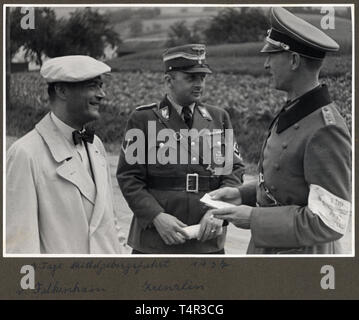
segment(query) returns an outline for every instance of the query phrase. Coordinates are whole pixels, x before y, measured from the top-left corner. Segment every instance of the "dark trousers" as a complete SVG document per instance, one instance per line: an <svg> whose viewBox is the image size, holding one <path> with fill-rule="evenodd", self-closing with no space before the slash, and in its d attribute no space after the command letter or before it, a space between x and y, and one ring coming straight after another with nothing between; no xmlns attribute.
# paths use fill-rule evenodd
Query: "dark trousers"
<svg viewBox="0 0 359 320"><path fill-rule="evenodd" d="M224 249L214 252L206 253L202 253L204 254L225 254L225 253ZM132 254L150 254L152 253L147 253L141 252L137 250L133 249L132 252ZM197 252L196 254L198 254Z"/></svg>

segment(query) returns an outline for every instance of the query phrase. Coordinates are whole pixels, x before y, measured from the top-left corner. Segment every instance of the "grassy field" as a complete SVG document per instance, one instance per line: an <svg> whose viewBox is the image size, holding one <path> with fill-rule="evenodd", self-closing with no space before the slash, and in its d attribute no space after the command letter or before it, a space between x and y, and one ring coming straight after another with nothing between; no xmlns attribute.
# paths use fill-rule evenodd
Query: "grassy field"
<svg viewBox="0 0 359 320"><path fill-rule="evenodd" d="M201 20L203 25L209 23L212 16L216 15L218 9L212 12L205 12L198 10L192 13L181 14L177 10L177 15L171 14L161 15L153 19L146 19L142 20L143 26L143 32L137 37L130 36L129 27L129 21L115 24L115 29L121 36L124 42L120 47L120 52L130 52L134 53L133 59L158 59L166 46L166 41L171 25L182 20L186 22L187 27L191 28L197 21ZM259 51L263 43L259 43L249 44L245 43L241 44L226 44L213 46L209 46L209 57L225 57L254 56L259 55ZM352 25L350 20L335 16L335 22L334 29L322 30L340 44L341 54L352 54ZM299 14L300 17L321 29L321 21L325 15L317 14ZM263 39L265 36L265 32L263 32Z"/></svg>
<svg viewBox="0 0 359 320"><path fill-rule="evenodd" d="M243 156L248 163L257 163L260 146L265 134L266 129L274 115L281 107L285 101L285 95L273 89L270 77L263 73L262 62L254 57L252 63L257 66L259 75L255 75L243 73L234 73L216 72L207 79L204 101L210 104L223 108L229 112L235 132L236 138ZM137 106L160 101L164 93L163 86L163 74L159 72L152 72L148 70L150 66L142 61L147 69L134 71L122 71L105 78L105 89L107 96L101 109L102 117L95 125L98 133L102 140L109 144L116 146L120 145L129 115ZM34 125L47 111L48 98L46 91L46 85L37 72L13 74L11 78L11 94L8 101L6 121L8 134L14 136L20 136L31 129ZM334 61L329 65L333 68L333 74L322 77L322 81L328 84L331 95L337 103L339 110L346 120L349 128L351 128L352 105L351 94L351 61L348 56ZM230 63L231 59L222 62L227 69L229 63L233 70L237 68L248 68L249 63L244 62L238 57L238 65ZM253 73L253 69L247 71Z"/></svg>

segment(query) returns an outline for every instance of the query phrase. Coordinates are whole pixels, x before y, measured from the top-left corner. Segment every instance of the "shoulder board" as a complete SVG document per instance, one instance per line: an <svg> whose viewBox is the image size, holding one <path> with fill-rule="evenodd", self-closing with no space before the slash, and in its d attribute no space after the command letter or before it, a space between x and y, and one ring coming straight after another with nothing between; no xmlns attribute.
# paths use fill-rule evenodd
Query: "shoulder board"
<svg viewBox="0 0 359 320"><path fill-rule="evenodd" d="M136 108L137 111L146 110L151 109L157 106L157 103L150 103L152 104L142 105Z"/></svg>
<svg viewBox="0 0 359 320"><path fill-rule="evenodd" d="M322 113L323 119L325 123L325 125L331 125L336 124L336 121L334 115L332 111L329 107L326 106L322 108Z"/></svg>

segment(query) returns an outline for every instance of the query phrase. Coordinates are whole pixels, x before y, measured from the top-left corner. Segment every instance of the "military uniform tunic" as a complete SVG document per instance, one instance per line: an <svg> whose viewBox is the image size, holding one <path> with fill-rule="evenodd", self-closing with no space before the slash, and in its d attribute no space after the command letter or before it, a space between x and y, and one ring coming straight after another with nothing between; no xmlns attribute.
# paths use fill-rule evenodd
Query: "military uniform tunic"
<svg viewBox="0 0 359 320"><path fill-rule="evenodd" d="M248 185L240 188L244 204L257 205L253 210L250 224L252 236L248 249L248 253L253 254L297 253L310 254L338 254L342 252L339 240L343 235L325 223L318 214L314 213L308 206L308 198L311 185L315 185L344 200L350 201L351 187L351 138L344 120L329 97L328 90L324 84L305 94L291 103L274 119L263 147L259 165L260 176L259 183Z"/></svg>
<svg viewBox="0 0 359 320"><path fill-rule="evenodd" d="M225 175L214 175L212 170L216 167L216 163L205 164L205 154L200 150L206 150L205 146L207 139L192 139L188 146L182 143L181 129L189 129L181 117L166 97L159 105L155 104L140 108L133 112L128 121L127 132L131 129L140 129L145 133L146 147L146 161L142 164L129 164L126 160L126 154L131 141L125 141L120 155L117 176L122 192L134 214L129 235L128 244L137 251L148 253L207 253L220 251L224 246L226 231L225 227L223 234L214 239L203 242L196 240L188 240L183 244L169 246L163 241L152 222L159 213L163 212L174 216L189 226L199 223L208 209L202 205L199 200L205 193L223 186L235 186L241 184L244 171L244 166L239 156L233 153L233 163L230 173ZM218 145L211 147L208 151L220 157L225 145L223 137L226 129L232 129L228 113L223 109L198 103L194 108L192 129L202 130L208 129L210 139L213 134L220 134ZM164 148L165 142L148 135L149 125L152 121L156 126L156 135L163 129L172 129L176 134L176 138L166 144L168 151L176 154L177 163L163 163L161 158L166 153L161 153L161 148ZM184 184L188 174L198 173L199 179L199 193L187 192ZM188 161L180 162L180 152L188 154ZM149 162L149 153L155 154L154 162ZM197 146L200 152L190 152L193 148ZM217 152L212 150L217 147Z"/></svg>

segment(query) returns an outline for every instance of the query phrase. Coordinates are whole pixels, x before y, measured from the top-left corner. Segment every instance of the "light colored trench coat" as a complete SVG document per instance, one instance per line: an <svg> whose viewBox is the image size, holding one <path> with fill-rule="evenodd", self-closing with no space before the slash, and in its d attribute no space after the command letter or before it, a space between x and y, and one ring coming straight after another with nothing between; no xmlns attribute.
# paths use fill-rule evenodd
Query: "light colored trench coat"
<svg viewBox="0 0 359 320"><path fill-rule="evenodd" d="M94 144L88 144L89 156L93 171L95 184L79 158L74 155L75 150L55 126L49 113L36 126L33 130L15 142L7 151L6 192L6 253L36 254L40 253L53 254L111 254L121 253L121 246L116 233L112 189L109 170L106 159L105 149L99 138L95 136Z"/></svg>

